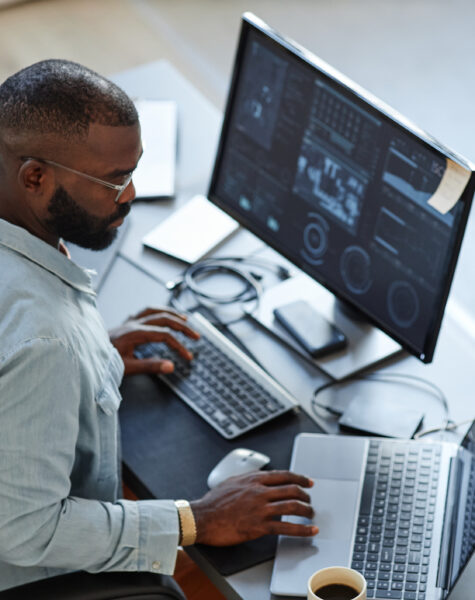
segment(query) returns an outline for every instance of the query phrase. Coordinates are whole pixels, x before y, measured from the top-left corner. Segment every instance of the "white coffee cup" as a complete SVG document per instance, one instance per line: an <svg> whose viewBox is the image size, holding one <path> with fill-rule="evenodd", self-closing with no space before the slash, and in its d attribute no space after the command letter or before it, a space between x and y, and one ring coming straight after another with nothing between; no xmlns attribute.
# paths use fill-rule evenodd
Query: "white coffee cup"
<svg viewBox="0 0 475 600"><path fill-rule="evenodd" d="M358 593L352 600L366 600L367 596L366 592L367 586L365 578L358 572L350 568L336 566L322 569L312 574L308 581L307 588L307 600L324 600L315 593L322 588L329 585L345 585L354 589Z"/></svg>

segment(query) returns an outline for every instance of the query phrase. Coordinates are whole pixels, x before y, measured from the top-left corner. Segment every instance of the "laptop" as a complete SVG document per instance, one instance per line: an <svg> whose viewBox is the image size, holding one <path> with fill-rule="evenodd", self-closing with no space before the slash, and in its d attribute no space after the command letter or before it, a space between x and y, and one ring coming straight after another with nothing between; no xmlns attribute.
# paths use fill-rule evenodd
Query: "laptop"
<svg viewBox="0 0 475 600"><path fill-rule="evenodd" d="M311 477L316 481L310 493L315 511L314 520L321 532L312 539L279 536L270 592L277 595L306 596L306 581L315 570L334 565L351 566L362 573L368 581L368 599L437 600L446 598L475 549L475 425L474 421L461 445L445 442L429 442L312 434L301 434L295 439L291 463L292 470ZM306 522L302 517L288 517L292 522Z"/></svg>

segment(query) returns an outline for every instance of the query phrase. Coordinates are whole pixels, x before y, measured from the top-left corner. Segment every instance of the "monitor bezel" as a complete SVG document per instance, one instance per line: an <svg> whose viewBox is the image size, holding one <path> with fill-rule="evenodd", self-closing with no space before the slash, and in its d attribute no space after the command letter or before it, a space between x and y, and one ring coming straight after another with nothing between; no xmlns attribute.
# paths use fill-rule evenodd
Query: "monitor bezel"
<svg viewBox="0 0 475 600"><path fill-rule="evenodd" d="M310 52L292 40L281 35L252 13L245 13L242 17L241 27L217 151L208 191L208 199L231 216L250 231L329 291L337 298L361 314L371 323L397 342L404 349L426 364L432 361L447 301L455 271L475 189L475 167L468 160L445 146L433 137L415 125L391 107ZM252 30L264 36L267 40L308 65L324 76L344 87L348 91L367 104L378 116L405 131L429 148L458 163L472 172L470 178L458 202L463 202L463 208L455 238L443 288L440 292L438 305L434 309L432 326L427 333L422 352L417 348L398 336L388 327L363 309L330 284L320 278L304 262L296 264L295 257L290 256L271 239L266 239L259 227L253 227L252 220L247 220L219 197L215 192L234 101L247 37Z"/></svg>

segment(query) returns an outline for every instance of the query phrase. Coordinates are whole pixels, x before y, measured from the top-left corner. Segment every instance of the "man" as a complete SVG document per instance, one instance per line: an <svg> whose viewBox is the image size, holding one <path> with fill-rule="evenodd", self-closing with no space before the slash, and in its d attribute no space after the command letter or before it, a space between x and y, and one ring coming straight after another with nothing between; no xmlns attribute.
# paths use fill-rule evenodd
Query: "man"
<svg viewBox="0 0 475 600"><path fill-rule="evenodd" d="M125 368L125 374L171 372L171 361L135 359L134 347L147 341L164 341L188 360L193 356L173 337L173 329L193 338L198 335L186 325L186 318L170 310L148 309L111 334L112 345L98 313L88 272L71 262L62 239L92 249L105 248L114 238L134 199L132 175L142 153L139 122L133 103L117 86L86 68L67 61L53 60L37 63L11 76L0 87L0 590L72 570L103 571L149 571L173 573L178 543L233 544L268 534L315 535L315 526L280 522L277 517L284 514L313 516L308 494L303 489L313 484L305 477L285 471L254 474L231 479L188 506L176 506L173 501L132 501L120 500L117 411L121 399L118 388Z"/></svg>

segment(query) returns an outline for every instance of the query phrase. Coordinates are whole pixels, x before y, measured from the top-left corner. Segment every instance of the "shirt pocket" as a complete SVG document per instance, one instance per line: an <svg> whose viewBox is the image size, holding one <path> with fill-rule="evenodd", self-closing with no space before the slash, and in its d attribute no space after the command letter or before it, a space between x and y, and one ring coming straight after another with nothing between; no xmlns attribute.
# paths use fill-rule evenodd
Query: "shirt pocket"
<svg viewBox="0 0 475 600"><path fill-rule="evenodd" d="M118 437L119 433L118 422L118 411L121 401L121 396L119 391L119 387L122 379L124 368L122 360L115 348L112 348L110 359L104 377L104 382L96 397L97 413L98 419L100 451L98 481L103 482L109 480L116 483L119 477L119 444Z"/></svg>

